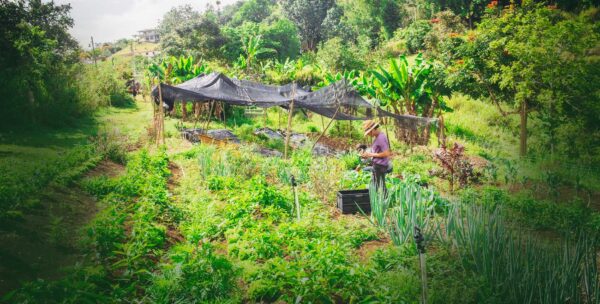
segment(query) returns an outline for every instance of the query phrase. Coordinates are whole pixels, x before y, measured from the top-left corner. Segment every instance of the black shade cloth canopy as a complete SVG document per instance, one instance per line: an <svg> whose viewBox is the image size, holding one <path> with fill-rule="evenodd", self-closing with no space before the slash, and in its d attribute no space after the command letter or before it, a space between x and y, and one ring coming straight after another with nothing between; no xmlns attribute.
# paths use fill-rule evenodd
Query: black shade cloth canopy
<svg viewBox="0 0 600 304"><path fill-rule="evenodd" d="M162 98L169 110L173 109L175 102L180 101L199 102L220 101L231 105L246 106L255 106L267 108L277 106L288 108L293 100L294 107L306 109L321 115L337 120L362 120L374 118L373 111L379 117L391 117L400 121L400 125L404 128L411 129L428 126L436 123L436 119L405 115L399 115L388 112L367 102L346 80L342 80L312 92L294 83L280 86L267 85L255 82L230 78L220 73L211 73L206 75L202 74L197 77L176 86L161 84ZM156 86L151 93L158 104L158 89Z"/></svg>

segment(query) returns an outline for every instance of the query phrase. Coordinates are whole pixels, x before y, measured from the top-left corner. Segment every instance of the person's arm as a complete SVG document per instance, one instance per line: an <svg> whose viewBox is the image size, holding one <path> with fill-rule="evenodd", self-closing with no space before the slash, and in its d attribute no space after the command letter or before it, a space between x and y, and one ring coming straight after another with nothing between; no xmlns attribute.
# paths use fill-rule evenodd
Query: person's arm
<svg viewBox="0 0 600 304"><path fill-rule="evenodd" d="M367 157L382 158L390 157L392 154L390 150L389 149L379 153L374 153L366 152L362 154L363 157Z"/></svg>

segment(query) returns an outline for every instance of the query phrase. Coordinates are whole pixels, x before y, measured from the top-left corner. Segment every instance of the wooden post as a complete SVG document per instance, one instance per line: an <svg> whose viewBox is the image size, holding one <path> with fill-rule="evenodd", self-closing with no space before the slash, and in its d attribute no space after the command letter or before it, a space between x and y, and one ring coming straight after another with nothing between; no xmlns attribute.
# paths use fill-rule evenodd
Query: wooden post
<svg viewBox="0 0 600 304"><path fill-rule="evenodd" d="M280 131L281 127L281 115L282 111L280 107L278 107L278 128Z"/></svg>
<svg viewBox="0 0 600 304"><path fill-rule="evenodd" d="M286 139L284 153L284 158L287 159L287 153L289 144L292 121L292 117L294 105L294 99L292 99L289 109L288 119L286 135Z"/></svg>
<svg viewBox="0 0 600 304"><path fill-rule="evenodd" d="M158 146L162 140L162 142L163 146L165 144L164 131L164 111L162 93L160 79L159 82L158 86L159 98L159 113L157 131L157 144Z"/></svg>
<svg viewBox="0 0 600 304"><path fill-rule="evenodd" d="M209 108L208 116L206 124L204 130L206 132L208 131L208 127L209 127L212 114L212 112L214 108L215 101L211 101Z"/></svg>
<svg viewBox="0 0 600 304"><path fill-rule="evenodd" d="M294 85L292 91L292 100L290 104L289 110L287 127L286 138L285 146L284 151L284 158L287 159L287 153L289 144L291 128L292 123L292 119L295 97L295 84L292 85Z"/></svg>
<svg viewBox="0 0 600 304"><path fill-rule="evenodd" d="M263 122L263 128L266 128L267 126L268 114L267 109L269 108L263 108L264 113L263 117L264 121Z"/></svg>
<svg viewBox="0 0 600 304"><path fill-rule="evenodd" d="M93 38L93 36L91 36L91 40L92 54L93 59L95 68L97 68L97 64L95 50L95 46Z"/></svg>
<svg viewBox="0 0 600 304"><path fill-rule="evenodd" d="M341 106L341 105L338 98L337 92L334 86L334 97L337 104L337 106L336 110L331 118L330 122L328 123L327 127L324 128L322 133L321 134L313 144L312 148L311 149L311 154L316 145L319 141L324 135L327 130L333 122L338 113Z"/></svg>
<svg viewBox="0 0 600 304"><path fill-rule="evenodd" d="M221 108L223 115L223 124L225 127L226 129L227 125L226 114L226 110L225 106L226 106L224 102L221 103Z"/></svg>
<svg viewBox="0 0 600 304"><path fill-rule="evenodd" d="M527 110L527 102L523 101L521 105L520 114L520 154L521 158L524 158L527 154L527 121L528 117Z"/></svg>

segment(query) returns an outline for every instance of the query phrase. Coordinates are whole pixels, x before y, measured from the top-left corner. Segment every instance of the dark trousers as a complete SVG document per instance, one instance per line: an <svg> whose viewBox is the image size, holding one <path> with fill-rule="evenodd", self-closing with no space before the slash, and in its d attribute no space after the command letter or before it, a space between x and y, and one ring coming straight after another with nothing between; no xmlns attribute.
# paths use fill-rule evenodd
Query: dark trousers
<svg viewBox="0 0 600 304"><path fill-rule="evenodd" d="M372 183L375 183L375 188L376 186L377 191L383 191L384 195L387 195L387 190L385 182L385 177L387 173L388 167L386 166L381 165L377 164L373 164L372 179Z"/></svg>

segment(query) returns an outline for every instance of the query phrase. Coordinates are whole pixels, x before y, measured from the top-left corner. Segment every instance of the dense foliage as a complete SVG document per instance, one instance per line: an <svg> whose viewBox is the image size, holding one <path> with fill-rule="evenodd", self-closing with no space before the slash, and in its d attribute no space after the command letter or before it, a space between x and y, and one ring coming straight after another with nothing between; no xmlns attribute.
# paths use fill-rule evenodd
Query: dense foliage
<svg viewBox="0 0 600 304"><path fill-rule="evenodd" d="M488 17L479 24L477 31L448 39L444 44L447 48L442 56L451 67L449 81L455 89L465 92L476 98L485 97L495 103L503 115L520 114L521 155L527 154L528 118L535 118L538 145L536 149L553 153L565 153L571 156L590 158L586 147L597 146L599 125L593 117L598 117L598 88L596 84L600 68L600 61L589 53L600 43L596 19L598 10L590 10L574 16L542 5L531 4L526 6L506 10L498 6L488 7Z"/></svg>
<svg viewBox="0 0 600 304"><path fill-rule="evenodd" d="M242 145L192 145L178 137L182 127L200 127L187 119L190 101L181 101L181 122L177 108L160 122L164 148L148 144L148 139L158 132L156 126L127 133L135 143L127 147L111 134L97 134L89 144L61 149L56 156L37 157L49 151L43 150L15 167L20 151L13 141L32 147L39 143L0 137L0 232L50 212L53 218L45 238L59 239L62 219L40 193L59 187L82 188L99 210L77 235L79 264L64 271L61 279L32 281L1 297L0 301L20 303L90 303L113 302L172 303L416 303L421 290L419 259L413 238L415 225L425 233L429 295L431 303L596 303L600 301L597 259L600 214L596 205L600 141L599 107L600 41L598 1L370 0L247 0L198 12L188 5L170 9L158 24L160 57L116 56L117 51L132 45L130 40L121 40L90 53L82 52L67 31L73 25L68 6L34 0L0 1L0 91L3 109L2 130L17 125L60 125L105 106L101 111L128 111L126 125L142 120L145 127L155 107L147 103L135 103L125 90L125 80L142 80L147 95L157 81L177 85L204 73L218 71L233 77L273 84L297 83L315 90L344 79L369 101L394 113L437 119L437 128L404 128L398 121L390 133L394 170L387 176L388 194L370 189L371 214L343 215L334 209L336 190L369 188L371 174L362 168L363 160L350 148L364 138L357 122L336 122L322 140L350 149L339 155L317 156L299 145L285 159L278 156L284 141L257 134L257 127L282 128L282 108L260 110L261 119L253 120L242 108L195 102L192 106L196 119L204 114L209 123L234 131ZM290 113L296 131L318 136L327 122L312 113ZM124 169L122 175L82 175L99 163ZM69 198L57 204L76 209ZM89 55L107 60L93 65ZM384 119L385 132L395 122ZM520 144L522 159L513 155ZM433 150L433 137L441 147Z"/></svg>
<svg viewBox="0 0 600 304"><path fill-rule="evenodd" d="M0 125L3 129L11 127L38 124L58 126L74 121L78 117L90 113L101 105L124 103L125 87L119 83L117 72L109 71L110 75L90 71L79 63L80 50L77 43L68 33L68 29L73 25L73 20L69 15L70 5L57 5L52 2L47 3L35 0L27 1L0 1L0 16L3 21L0 31L1 48L0 53L0 93L3 97L1 102L3 110Z"/></svg>

